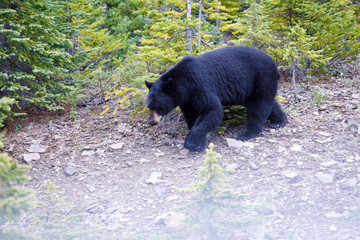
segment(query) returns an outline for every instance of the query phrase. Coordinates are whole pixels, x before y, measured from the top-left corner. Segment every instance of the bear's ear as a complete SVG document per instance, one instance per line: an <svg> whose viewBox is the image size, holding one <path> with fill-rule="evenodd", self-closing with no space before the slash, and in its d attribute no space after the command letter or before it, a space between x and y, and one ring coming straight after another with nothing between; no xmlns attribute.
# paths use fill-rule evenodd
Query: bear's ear
<svg viewBox="0 0 360 240"><path fill-rule="evenodd" d="M174 80L172 78L168 78L164 83L163 85L164 89L170 91L174 89Z"/></svg>
<svg viewBox="0 0 360 240"><path fill-rule="evenodd" d="M153 84L152 82L149 82L145 80L145 85L146 85L148 89L152 89L150 88L154 85Z"/></svg>

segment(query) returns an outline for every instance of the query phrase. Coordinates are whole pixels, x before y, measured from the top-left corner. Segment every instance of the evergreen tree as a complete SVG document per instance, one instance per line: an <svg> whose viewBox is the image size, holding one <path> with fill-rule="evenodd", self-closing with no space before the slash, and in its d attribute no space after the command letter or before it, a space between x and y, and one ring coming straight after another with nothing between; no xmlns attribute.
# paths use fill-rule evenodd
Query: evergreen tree
<svg viewBox="0 0 360 240"><path fill-rule="evenodd" d="M34 194L32 190L18 186L16 185L23 184L30 179L27 173L29 166L19 166L16 161L5 153L0 153L0 222L17 219L23 211L29 210L34 205L31 201ZM11 105L14 103L14 99L4 97L0 99L0 128L3 127L3 121L6 117L11 109ZM17 234L16 230L5 227L0 227L0 239L8 239L10 235L11 239L16 239L15 235ZM0 148L3 148L3 141L2 134L0 134Z"/></svg>
<svg viewBox="0 0 360 240"><path fill-rule="evenodd" d="M186 189L182 189L183 192L191 193L194 195L192 203L186 207L190 219L187 220L188 226L184 229L183 233L185 237L194 236L203 236L203 239L227 239L235 229L238 229L237 222L247 222L246 215L241 216L241 213L244 213L249 209L244 202L245 194L241 194L233 190L233 188L228 184L226 182L229 178L225 176L225 173L229 171L222 168L218 165L217 159L221 157L221 155L213 150L214 144L211 143L206 151L204 163L204 167L199 170L200 182L192 185ZM225 217L229 212L237 212L236 216L243 219L229 219Z"/></svg>
<svg viewBox="0 0 360 240"><path fill-rule="evenodd" d="M351 61L355 59L360 50L359 48L360 44L357 40L360 35L360 25L356 23L355 12L355 7L350 5L350 1L346 0L339 1L335 0L324 1L308 0L291 1L281 0L274 0L271 4L270 18L272 22L271 26L274 30L276 36L280 43L274 48L285 48L289 43L289 39L294 32L292 28L296 28L295 33L300 28L304 30L301 34L305 37L311 39L310 43L305 48L318 53L317 60L313 59L297 59L296 62L306 62L304 70L316 70L337 62ZM289 59L285 65L291 65L293 60ZM275 57L277 61L284 61L284 58Z"/></svg>
<svg viewBox="0 0 360 240"><path fill-rule="evenodd" d="M270 26L269 15L265 8L269 1L263 0L261 4L256 2L255 0L250 1L250 7L245 10L243 16L239 22L240 26L240 38L237 40L233 40L236 44L241 45L246 45L263 50L266 50L267 47L274 44L274 38Z"/></svg>
<svg viewBox="0 0 360 240"><path fill-rule="evenodd" d="M18 102L41 106L53 110L61 108L60 106L53 104L58 101L66 101L66 95L72 88L63 81L64 75L67 71L75 66L71 57L65 50L72 47L71 43L67 40L66 35L60 32L58 28L60 23L56 21L56 17L61 6L55 2L42 0L36 1L16 1L4 0L0 4L0 96L8 96L15 99Z"/></svg>

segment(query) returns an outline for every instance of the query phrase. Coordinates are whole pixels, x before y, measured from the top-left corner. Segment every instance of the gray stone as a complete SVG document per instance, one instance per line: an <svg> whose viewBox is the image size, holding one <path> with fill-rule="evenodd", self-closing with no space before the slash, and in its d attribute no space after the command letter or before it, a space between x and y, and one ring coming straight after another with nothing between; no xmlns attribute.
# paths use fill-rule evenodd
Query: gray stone
<svg viewBox="0 0 360 240"><path fill-rule="evenodd" d="M68 166L66 169L65 173L69 176L70 176L74 175L77 171L76 168L72 167L73 166Z"/></svg>
<svg viewBox="0 0 360 240"><path fill-rule="evenodd" d="M38 146L39 145L31 145L28 150L28 152L33 153L42 153L46 151L46 148Z"/></svg>
<svg viewBox="0 0 360 240"><path fill-rule="evenodd" d="M29 153L27 154L23 154L23 158L26 163L30 163L32 161L39 160L40 158L40 157L39 153Z"/></svg>
<svg viewBox="0 0 360 240"><path fill-rule="evenodd" d="M95 151L93 150L84 150L81 155L84 156L90 156L95 154Z"/></svg>
<svg viewBox="0 0 360 240"><path fill-rule="evenodd" d="M160 178L162 177L162 172L152 172L149 178L144 181L148 184L153 184L155 185L159 183L160 182L161 182Z"/></svg>
<svg viewBox="0 0 360 240"><path fill-rule="evenodd" d="M320 172L316 174L316 176L321 182L326 183L332 183L334 178L334 175L332 174L325 174Z"/></svg>
<svg viewBox="0 0 360 240"><path fill-rule="evenodd" d="M122 149L124 145L124 143L120 142L122 143L118 143L112 144L109 146L110 148L115 150Z"/></svg>
<svg viewBox="0 0 360 240"><path fill-rule="evenodd" d="M334 166L337 164L338 164L338 162L333 160L330 161L322 163L321 164L322 167L326 167L326 168Z"/></svg>

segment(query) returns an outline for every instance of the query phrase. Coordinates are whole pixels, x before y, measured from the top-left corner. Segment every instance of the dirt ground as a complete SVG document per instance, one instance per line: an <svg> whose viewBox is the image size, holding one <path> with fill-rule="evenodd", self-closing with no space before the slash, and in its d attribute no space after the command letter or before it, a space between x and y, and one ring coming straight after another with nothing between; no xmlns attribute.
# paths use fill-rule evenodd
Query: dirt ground
<svg viewBox="0 0 360 240"><path fill-rule="evenodd" d="M174 208L185 205L192 198L177 190L198 181L198 170L203 167L204 153L189 154L182 148L187 131L184 121L164 121L153 127L147 126L145 116L130 117L121 111L115 117L110 113L99 115L100 109L90 107L76 109L76 114L50 118L39 118L7 136L6 146L11 155L22 164L32 164L29 174L32 178L25 186L37 190L44 190L45 183L49 180L58 188L55 196L64 197L68 210L64 214L81 213L81 225L99 224L109 235L115 239L126 239L126 234L135 234L140 239L152 239L151 235L163 236L167 233L177 231L185 220L174 212ZM301 102L294 105L291 83L280 83L279 93L287 102L281 104L288 114L288 123L282 129L272 130L265 128L261 135L237 147L230 146L226 139L234 138L245 127L225 125L224 133L214 132L207 141L215 144L214 150L223 156L217 161L223 168L232 169L230 184L235 191L248 194L248 201L263 202L268 207L262 213L267 219L246 228L239 228L224 239L298 239L341 240L360 239L360 216L355 214L360 209L360 86L359 73L354 70L347 75L337 75L312 84L311 81L297 86ZM26 229L33 214L46 207L46 203L30 214L25 214L19 224L20 228ZM200 235L181 239L210 239ZM176 216L173 230L170 221L171 215ZM78 239L97 239L89 235Z"/></svg>

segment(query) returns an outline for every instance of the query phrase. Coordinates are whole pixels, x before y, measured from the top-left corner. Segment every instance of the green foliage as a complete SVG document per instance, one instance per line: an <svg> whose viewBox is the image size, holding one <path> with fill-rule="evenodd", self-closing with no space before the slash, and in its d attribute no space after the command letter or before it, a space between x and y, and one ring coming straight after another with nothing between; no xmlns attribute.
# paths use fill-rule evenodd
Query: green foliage
<svg viewBox="0 0 360 240"><path fill-rule="evenodd" d="M16 161L12 159L5 153L0 153L0 184L2 189L0 193L0 218L11 220L15 220L20 216L22 212L30 209L34 205L30 202L33 197L33 191L22 187L13 186L19 184L23 184L30 179L27 175L27 172L30 167L28 166L19 166Z"/></svg>
<svg viewBox="0 0 360 240"><path fill-rule="evenodd" d="M224 175L225 173L230 171L222 168L218 165L217 160L221 155L213 151L214 145L211 143L206 151L204 163L204 167L198 171L199 173L201 181L181 191L189 193L194 195L192 203L185 208L188 213L187 225L182 233L186 236L201 236L201 239L227 239L238 229L246 223L250 221L247 211L249 208L245 201L245 195L234 191L232 187L225 182L230 179Z"/></svg>
<svg viewBox="0 0 360 240"><path fill-rule="evenodd" d="M27 173L29 166L21 166L17 164L18 163L5 153L0 153L0 218L4 220L15 220L20 216L22 212L30 209L34 205L30 202L33 197L33 191L22 187L18 187L19 184L23 184L30 179ZM6 117L7 113L5 113L10 111L10 106L15 100L4 97L0 99L0 126L2 126L3 121ZM0 138L0 148L3 148L3 140L1 135ZM0 228L0 239L3 232L7 230L4 228Z"/></svg>
<svg viewBox="0 0 360 240"><path fill-rule="evenodd" d="M360 35L359 26L356 22L355 15L355 7L350 5L348 0L336 0L324 1L308 0L293 1L275 0L270 5L269 12L273 30L279 43L271 48L269 52L280 64L284 69L293 68L296 66L304 72L309 71L322 70L325 66L339 62L350 61L354 60L359 52L359 43L357 39Z"/></svg>
<svg viewBox="0 0 360 240"><path fill-rule="evenodd" d="M8 97L4 97L0 98L0 129L4 127L3 123L6 118L11 114L11 105L13 105L15 101L15 100ZM0 136L0 148L4 147L2 146L1 137L1 133Z"/></svg>
<svg viewBox="0 0 360 240"><path fill-rule="evenodd" d="M80 215L76 214L66 214L72 207L65 203L65 197L60 197L56 194L58 187L54 185L48 180L45 185L45 191L39 191L41 202L39 202L39 207L41 207L41 212L35 215L31 220L29 224L30 226L27 230L27 232L37 233L39 234L33 234L35 238L33 239L73 239L77 237L86 236L87 232L79 226Z"/></svg>
<svg viewBox="0 0 360 240"><path fill-rule="evenodd" d="M322 90L319 88L313 91L313 103L317 105L318 106L320 106L324 100L328 99L327 98L326 94L324 94Z"/></svg>
<svg viewBox="0 0 360 240"><path fill-rule="evenodd" d="M59 105L53 104L56 102L66 102L66 94L72 90L71 86L63 81L64 74L75 66L72 57L64 50L71 48L71 44L64 34L59 30L59 24L56 20L57 13L61 7L55 2L41 0L37 1L3 1L0 5L0 67L1 71L0 76L0 91L5 95L14 99L18 102L45 107L51 110L61 109Z"/></svg>
<svg viewBox="0 0 360 240"><path fill-rule="evenodd" d="M141 89L139 89L132 87L121 87L121 88L110 93L107 94L109 95L105 98L108 99L113 99L117 98L119 100L115 101L119 104L119 107L116 107L114 111L113 110L113 115L116 115L116 113L119 108L122 110L129 110L129 112L132 116L136 114L148 113L148 109L146 107L146 102L147 92ZM104 106L104 111L100 114L105 114L106 112L110 110L110 106Z"/></svg>
<svg viewBox="0 0 360 240"><path fill-rule="evenodd" d="M247 10L244 11L244 15L242 17L239 21L239 31L240 39L236 40L232 40L235 44L240 45L245 45L260 49L266 51L267 47L274 44L274 37L270 27L269 13L267 12L265 8L269 1L267 0L262 1L261 4L254 0L249 2L250 6Z"/></svg>
<svg viewBox="0 0 360 240"><path fill-rule="evenodd" d="M18 229L9 227L0 229L0 238L6 240L13 240L23 239L32 240L55 239L63 240L76 239L113 239L103 226L91 225L82 221L82 214L75 214L70 212L74 207L67 204L66 197L59 197L58 191L58 187L54 185L48 180L45 185L45 190L38 192L38 209L35 209L34 213L27 218L27 224L26 228L22 227L21 231Z"/></svg>

